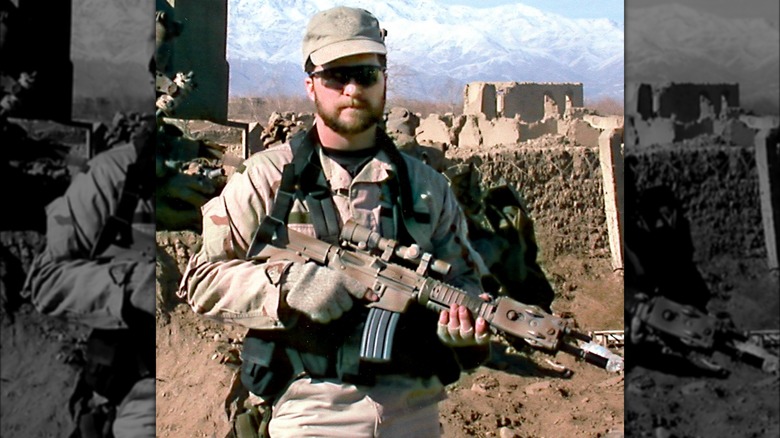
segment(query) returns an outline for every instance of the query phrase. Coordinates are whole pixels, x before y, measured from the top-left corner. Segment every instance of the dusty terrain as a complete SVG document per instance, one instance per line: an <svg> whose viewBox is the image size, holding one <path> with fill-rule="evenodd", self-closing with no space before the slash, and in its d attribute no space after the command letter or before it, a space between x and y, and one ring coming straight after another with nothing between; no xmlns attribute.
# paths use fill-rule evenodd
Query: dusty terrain
<svg viewBox="0 0 780 438"><path fill-rule="evenodd" d="M730 314L735 326L743 330L780 329L780 281L777 273L768 271L762 230L756 167L753 148L734 147L712 138L700 137L683 143L632 149L625 161L635 163L639 190L661 184L671 188L691 224L691 233L695 249L694 260L712 296L708 309L712 312L724 311ZM771 376L716 352L713 359L731 372L726 379L705 376L668 357L646 357L641 365L626 371L626 437L699 437L720 436L775 437L780 435L780 389L777 376ZM629 358L634 354L629 346L627 354Z"/></svg>
<svg viewBox="0 0 780 438"><path fill-rule="evenodd" d="M449 398L440 404L443 437L493 436L546 437L570 436L585 437L621 436L623 428L623 377L592 367L560 352L554 359L574 371L570 377L564 377L544 361L553 357L540 353L507 351L507 345L495 341L493 345L494 356L486 365L463 375L460 381L448 387ZM233 371L229 361L229 350L239 342L244 332L241 328L219 324L196 316L185 304L178 304L171 311L159 315L157 325L157 430L160 437L207 436L223 436L227 429L224 399L228 392ZM562 257L556 263L546 267L553 278L565 279L565 283L556 284L556 289L570 291L559 296L552 306L556 312L571 311L582 330L622 328L622 278L611 271L608 260L598 259L586 260ZM197 239L192 235L162 236L158 234L158 242L187 242ZM168 245L168 251L186 253L182 245Z"/></svg>
<svg viewBox="0 0 780 438"><path fill-rule="evenodd" d="M486 365L463 375L459 382L448 387L449 398L440 405L443 437L488 436L552 437L563 436L601 437L622 435L623 427L623 378L578 361L561 353L554 357L529 351L517 352L496 340L493 346L494 356ZM159 232L158 237L159 281L166 305L157 318L157 430L160 437L223 437L227 430L224 401L235 368L230 362L231 350L239 349L244 329L226 326L198 317L184 303L177 303L171 294L183 265L198 237L188 232L169 233ZM84 328L41 317L26 303L12 317L2 312L2 436L39 437L62 436L72 428L66 407L85 335ZM578 239L574 234L554 250L547 251L545 230L553 228L543 220L537 220L543 266L557 293L553 307L556 312L572 312L581 330L622 329L622 276L613 272L604 250L571 249ZM32 231L10 230L3 236L13 242L9 259L15 261L13 276L4 276L4 283L15 292L30 260L42 243L42 229ZM590 216L565 219L585 229L597 228ZM545 359L552 359L572 369L571 376L560 375ZM562 216L553 206L544 213L553 217Z"/></svg>
<svg viewBox="0 0 780 438"><path fill-rule="evenodd" d="M561 353L554 357L534 351L515 351L499 340L494 340L492 360L480 368L463 374L460 381L447 387L448 399L440 404L440 419L445 437L554 437L565 436L590 437L623 436L623 375L609 373ZM191 233L158 233L158 281L169 309L159 315L157 323L158 373L157 402L157 430L160 437L201 436L223 436L227 430L224 400L228 392L234 370L230 350L239 348L244 329L220 324L197 316L184 303L177 303L170 292L198 236ZM555 238L541 234L554 227L545 221L539 221L537 231L542 253L542 264L557 293L553 308L555 312L571 312L581 331L623 329L623 280L620 272L613 272L605 250L596 248L598 239L587 239L599 226L590 213L568 218L565 206L552 202L553 193L547 193L542 200L548 208L542 216L572 224L571 236L558 230ZM593 163L580 164L570 157L571 152L553 153L553 162L537 172L537 178L548 178L556 193L573 198L585 196L561 175L560 160L576 178L592 179ZM540 164L551 155L549 149L556 147L555 140L547 138L534 145L537 149L524 159ZM500 165L494 166L489 157L482 157L487 175L502 172L512 182L529 183L528 175L508 174ZM572 370L571 375L563 375L545 360L552 359ZM212 132L210 136L222 135L221 142L232 138L224 133ZM594 161L590 151L586 151L584 161ZM467 151L457 151L459 157L474 155ZM585 237L577 242L581 228ZM556 250L546 248L557 241ZM599 200L587 199L588 203L598 204ZM598 181L593 190L600 189Z"/></svg>
<svg viewBox="0 0 780 438"><path fill-rule="evenodd" d="M625 416L627 437L709 437L714 436L775 437L780 435L780 389L777 375L772 376L717 352L713 358L731 372L726 379L702 376L686 368L685 363L674 362L668 358L651 358L639 366L627 369L625 387L626 395ZM737 327L744 329L778 329L778 292L780 288L778 277L767 274L764 261L758 260L736 260L720 258L699 267L711 289L717 294L709 309L729 311Z"/></svg>
<svg viewBox="0 0 780 438"><path fill-rule="evenodd" d="M649 365L630 369L627 376L611 374L561 354L554 357L527 351L517 353L496 340L493 346L494 357L484 366L464 374L459 382L448 387L448 399L440 404L443 437L604 437L625 435L639 437L778 436L778 379L719 355L714 358L732 371L727 379L707 378L686 374L682 368L672 372ZM157 430L160 437L223 437L227 429L224 401L234 370L231 351L239 349L244 330L200 318L171 295L182 267L198 237L189 232L165 233L158 233L159 286L166 304L157 317ZM83 328L39 316L27 303L12 315L2 311L0 338L2 354L2 371L0 436L47 437L64 436L72 426L66 407L86 333ZM556 289L555 312L571 312L582 330L623 329L623 278L612 271L603 246L603 232L598 229L598 215L566 215L561 202L543 198L544 204L537 204L541 191L535 187L526 194L537 224L543 268ZM742 253L699 262L699 268L715 297L712 308L730 312L736 324L745 329L778 328L778 279L768 274L752 243L740 245ZM17 292L26 267L42 243L42 228L26 229L20 225L3 232L2 285L10 297ZM543 185L565 193L574 186L559 175ZM590 172L589 153L584 153L586 164L571 162L572 176ZM553 359L574 371L569 377L558 373L544 359ZM628 399L624 416L624 384ZM523 182L526 176L507 175ZM39 218L41 211L29 212ZM700 243L708 249L715 245Z"/></svg>

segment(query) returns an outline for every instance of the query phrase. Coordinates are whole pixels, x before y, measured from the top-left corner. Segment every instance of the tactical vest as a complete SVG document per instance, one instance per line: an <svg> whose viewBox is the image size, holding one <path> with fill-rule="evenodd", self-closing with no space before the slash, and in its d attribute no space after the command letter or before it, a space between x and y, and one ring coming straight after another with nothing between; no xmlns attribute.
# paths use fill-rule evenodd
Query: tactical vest
<svg viewBox="0 0 780 438"><path fill-rule="evenodd" d="M393 359L390 364L370 364L359 361L359 350L363 326L369 309L364 306L354 306L352 310L326 326L303 319L293 328L283 331L249 330L244 340L241 375L242 382L249 391L262 397L274 398L294 377L305 374L317 378L336 378L349 383L372 385L379 374L405 374L422 377L437 375L444 384L458 380L460 367L453 351L441 343L436 336L437 317L426 309L413 306L400 319L394 344ZM286 244L286 229L293 203L298 198L309 211L310 220L319 239L333 243L338 243L341 226L330 188L323 172L316 146L319 141L315 127L307 133L290 140L294 160L283 167L281 181L271 211L261 222L246 256L250 259L265 244ZM409 181L407 168L404 158L387 135L378 129L376 143L389 157L396 173L388 183L393 203L392 210L380 212L384 218L393 218L396 232L395 239L407 246L414 242L407 227L411 220L422 224L430 221L429 215L414 212L411 186L402 182Z"/></svg>

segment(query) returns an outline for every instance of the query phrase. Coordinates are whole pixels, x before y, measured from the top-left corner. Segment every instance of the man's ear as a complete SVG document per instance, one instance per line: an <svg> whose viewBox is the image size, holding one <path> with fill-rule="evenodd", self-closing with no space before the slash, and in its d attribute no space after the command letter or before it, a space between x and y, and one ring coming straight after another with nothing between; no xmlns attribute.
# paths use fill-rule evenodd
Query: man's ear
<svg viewBox="0 0 780 438"><path fill-rule="evenodd" d="M305 80L305 86L308 98L312 101L316 100L315 99L314 88L314 82L313 78L309 77L308 76Z"/></svg>

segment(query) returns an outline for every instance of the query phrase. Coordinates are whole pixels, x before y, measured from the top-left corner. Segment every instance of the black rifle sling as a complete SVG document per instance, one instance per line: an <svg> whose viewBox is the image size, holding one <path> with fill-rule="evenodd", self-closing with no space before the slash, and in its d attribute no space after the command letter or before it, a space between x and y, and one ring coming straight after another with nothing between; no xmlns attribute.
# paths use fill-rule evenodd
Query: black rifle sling
<svg viewBox="0 0 780 438"><path fill-rule="evenodd" d="M283 167L282 176L271 212L261 222L247 253L247 259L255 256L264 244L270 243L283 245L287 243L286 226L295 198L302 199L309 210L309 217L318 238L335 244L340 234L341 224L332 197L332 192L325 178L315 146L319 141L315 126L307 134L292 139L293 161ZM403 219L411 219L423 224L430 221L429 215L416 213L413 208L414 204L410 185L400 183L407 179L408 171L405 160L392 141L382 130L377 132L377 144L389 157L397 172L390 181L389 187L394 202L400 204L402 217L396 225L397 234L396 238L404 244L411 244L413 240L406 229Z"/></svg>
<svg viewBox="0 0 780 438"><path fill-rule="evenodd" d="M132 245L132 223L136 208L140 200L150 197L154 187L155 179L151 174L151 154L155 154L154 140L150 140L140 147L136 146L137 156L135 162L128 166L125 181L115 210L102 226L97 238L90 251L90 259L94 259L101 254L112 244L116 242L119 246L128 247Z"/></svg>
<svg viewBox="0 0 780 438"><path fill-rule="evenodd" d="M283 167L280 185L275 197L272 209L262 220L247 252L247 258L251 258L258 254L263 245L268 244L286 245L287 241L286 224L295 199L304 197L304 193L316 185L318 173L321 174L312 162L318 158L314 145L317 140L316 126L305 135L293 138L290 142L294 159Z"/></svg>

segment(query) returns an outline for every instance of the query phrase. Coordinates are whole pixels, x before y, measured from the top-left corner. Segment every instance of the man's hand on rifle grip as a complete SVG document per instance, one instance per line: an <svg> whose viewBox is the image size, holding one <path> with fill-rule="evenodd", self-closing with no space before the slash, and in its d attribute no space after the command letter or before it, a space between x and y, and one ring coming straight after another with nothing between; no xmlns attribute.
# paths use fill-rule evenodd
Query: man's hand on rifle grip
<svg viewBox="0 0 780 438"><path fill-rule="evenodd" d="M376 294L359 282L336 270L320 266L311 262L303 264L296 263L291 266L283 283L282 290L284 301L289 308L299 311L315 322L324 324L339 318L352 308L354 299L373 301L379 300Z"/></svg>
<svg viewBox="0 0 780 438"><path fill-rule="evenodd" d="M487 345L490 339L487 322L482 317L478 317L473 321L471 313L467 307L453 303L449 310L442 310L440 314L437 333L441 341L445 344L452 347L462 347L480 345Z"/></svg>

